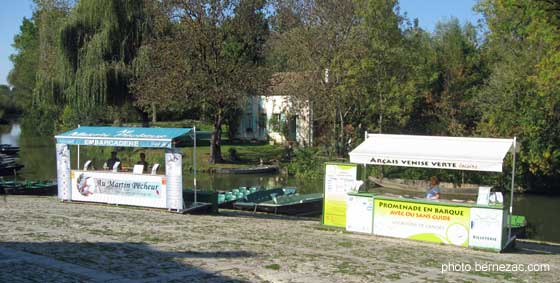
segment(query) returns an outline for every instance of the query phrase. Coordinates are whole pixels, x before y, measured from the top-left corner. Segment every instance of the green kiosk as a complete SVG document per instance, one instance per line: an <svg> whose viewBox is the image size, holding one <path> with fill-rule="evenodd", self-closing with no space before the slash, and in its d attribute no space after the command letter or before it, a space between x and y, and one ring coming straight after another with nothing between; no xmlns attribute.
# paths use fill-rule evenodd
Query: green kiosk
<svg viewBox="0 0 560 283"><path fill-rule="evenodd" d="M350 153L350 164L327 164L327 171L325 175L325 199L323 224L327 225L345 227L348 231L366 233L377 235L498 251L502 251L514 241L508 221L512 212L512 207L515 167L516 139L473 138L428 136L371 134L366 134L366 140ZM506 206L500 193L490 193L490 187L480 187L477 202L470 203L447 200L430 200L423 198L406 198L400 196L357 192L360 182L355 179L357 164L368 165L382 165L492 172L503 172L502 164L505 157L510 151L512 155L512 178L510 196Z"/></svg>

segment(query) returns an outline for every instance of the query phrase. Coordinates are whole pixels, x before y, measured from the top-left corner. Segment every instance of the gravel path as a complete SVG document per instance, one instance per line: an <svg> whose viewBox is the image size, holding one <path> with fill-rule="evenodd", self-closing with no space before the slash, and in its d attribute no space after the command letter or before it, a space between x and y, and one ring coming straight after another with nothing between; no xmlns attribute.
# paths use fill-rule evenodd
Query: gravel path
<svg viewBox="0 0 560 283"><path fill-rule="evenodd" d="M516 251L502 254L403 240L340 232L321 226L316 219L303 219L230 211L226 211L218 215L181 215L163 211L88 204L62 203L52 197L9 196L6 202L0 201L0 282L321 282L493 282L560 282L560 246L529 243L518 243ZM442 266L450 263L467 265L473 268L486 264L519 264L526 268L531 264L543 264L549 267L549 271L535 272L502 272L496 271L442 272Z"/></svg>

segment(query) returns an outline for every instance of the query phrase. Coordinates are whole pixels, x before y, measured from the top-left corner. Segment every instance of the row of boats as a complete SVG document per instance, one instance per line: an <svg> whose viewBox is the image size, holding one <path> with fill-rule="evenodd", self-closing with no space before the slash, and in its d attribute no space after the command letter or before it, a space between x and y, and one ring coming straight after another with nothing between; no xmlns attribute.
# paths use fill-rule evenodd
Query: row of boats
<svg viewBox="0 0 560 283"><path fill-rule="evenodd" d="M56 195L57 191L57 183L52 181L34 181L24 180L26 181L8 180L0 179L0 194L19 195Z"/></svg>
<svg viewBox="0 0 560 283"><path fill-rule="evenodd" d="M23 165L17 163L16 161L17 155L20 149L19 147L8 144L0 144L0 176L5 176L14 175L18 171L23 168Z"/></svg>
<svg viewBox="0 0 560 283"><path fill-rule="evenodd" d="M258 211L279 214L305 216L313 216L322 214L323 200L323 193L303 194L299 194L295 187L266 188L260 187L240 187L227 191L219 191L215 192L203 191L196 191L197 202L207 204L207 209L217 213L221 209L236 209L256 212ZM195 192L190 189L184 191L184 198L187 203L193 203Z"/></svg>

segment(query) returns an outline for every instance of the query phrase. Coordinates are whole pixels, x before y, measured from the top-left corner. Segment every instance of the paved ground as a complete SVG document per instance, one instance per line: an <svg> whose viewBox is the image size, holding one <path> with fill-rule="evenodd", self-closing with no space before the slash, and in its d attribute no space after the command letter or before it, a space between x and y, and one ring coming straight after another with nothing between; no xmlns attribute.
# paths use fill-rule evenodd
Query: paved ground
<svg viewBox="0 0 560 283"><path fill-rule="evenodd" d="M61 203L51 197L27 197L9 196L6 202L0 200L0 282L321 282L416 282L420 281L439 282L560 282L560 247L522 243L514 253L500 254L417 242L334 231L320 226L317 220L286 218L229 211L218 216L173 214L164 211L136 209L97 205ZM540 272L490 272L478 271L441 273L442 264L448 263L468 265L501 263L508 264L548 264L550 271Z"/></svg>

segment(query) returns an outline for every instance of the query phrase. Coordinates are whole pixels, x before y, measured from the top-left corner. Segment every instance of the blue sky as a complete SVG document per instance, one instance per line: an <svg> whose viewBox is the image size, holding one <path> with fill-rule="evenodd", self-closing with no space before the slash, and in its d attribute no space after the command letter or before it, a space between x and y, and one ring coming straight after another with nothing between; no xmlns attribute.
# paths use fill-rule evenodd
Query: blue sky
<svg viewBox="0 0 560 283"><path fill-rule="evenodd" d="M427 31L434 31L437 22L448 20L453 17L457 17L462 25L468 20L476 26L481 18L481 16L473 11L473 7L479 1L475 0L399 0L401 14L406 12L409 19L418 18L420 26Z"/></svg>
<svg viewBox="0 0 560 283"><path fill-rule="evenodd" d="M13 41L14 36L19 33L19 29L24 17L30 18L32 15L33 4L31 0L6 0L2 2L2 7L0 10L0 84L7 84L7 76L12 67L11 61L9 60L9 56L15 52L11 45Z"/></svg>
<svg viewBox="0 0 560 283"><path fill-rule="evenodd" d="M447 20L453 17L457 17L462 23L469 21L476 24L480 17L471 8L476 4L477 0L400 0L401 13L406 12L409 19L418 18L421 27L429 31L433 31L437 22ZM19 32L19 28L24 17L30 18L32 14L33 4L31 0L5 0L0 11L0 84L7 84L7 76L12 67L9 56L15 52L11 46L14 36Z"/></svg>

